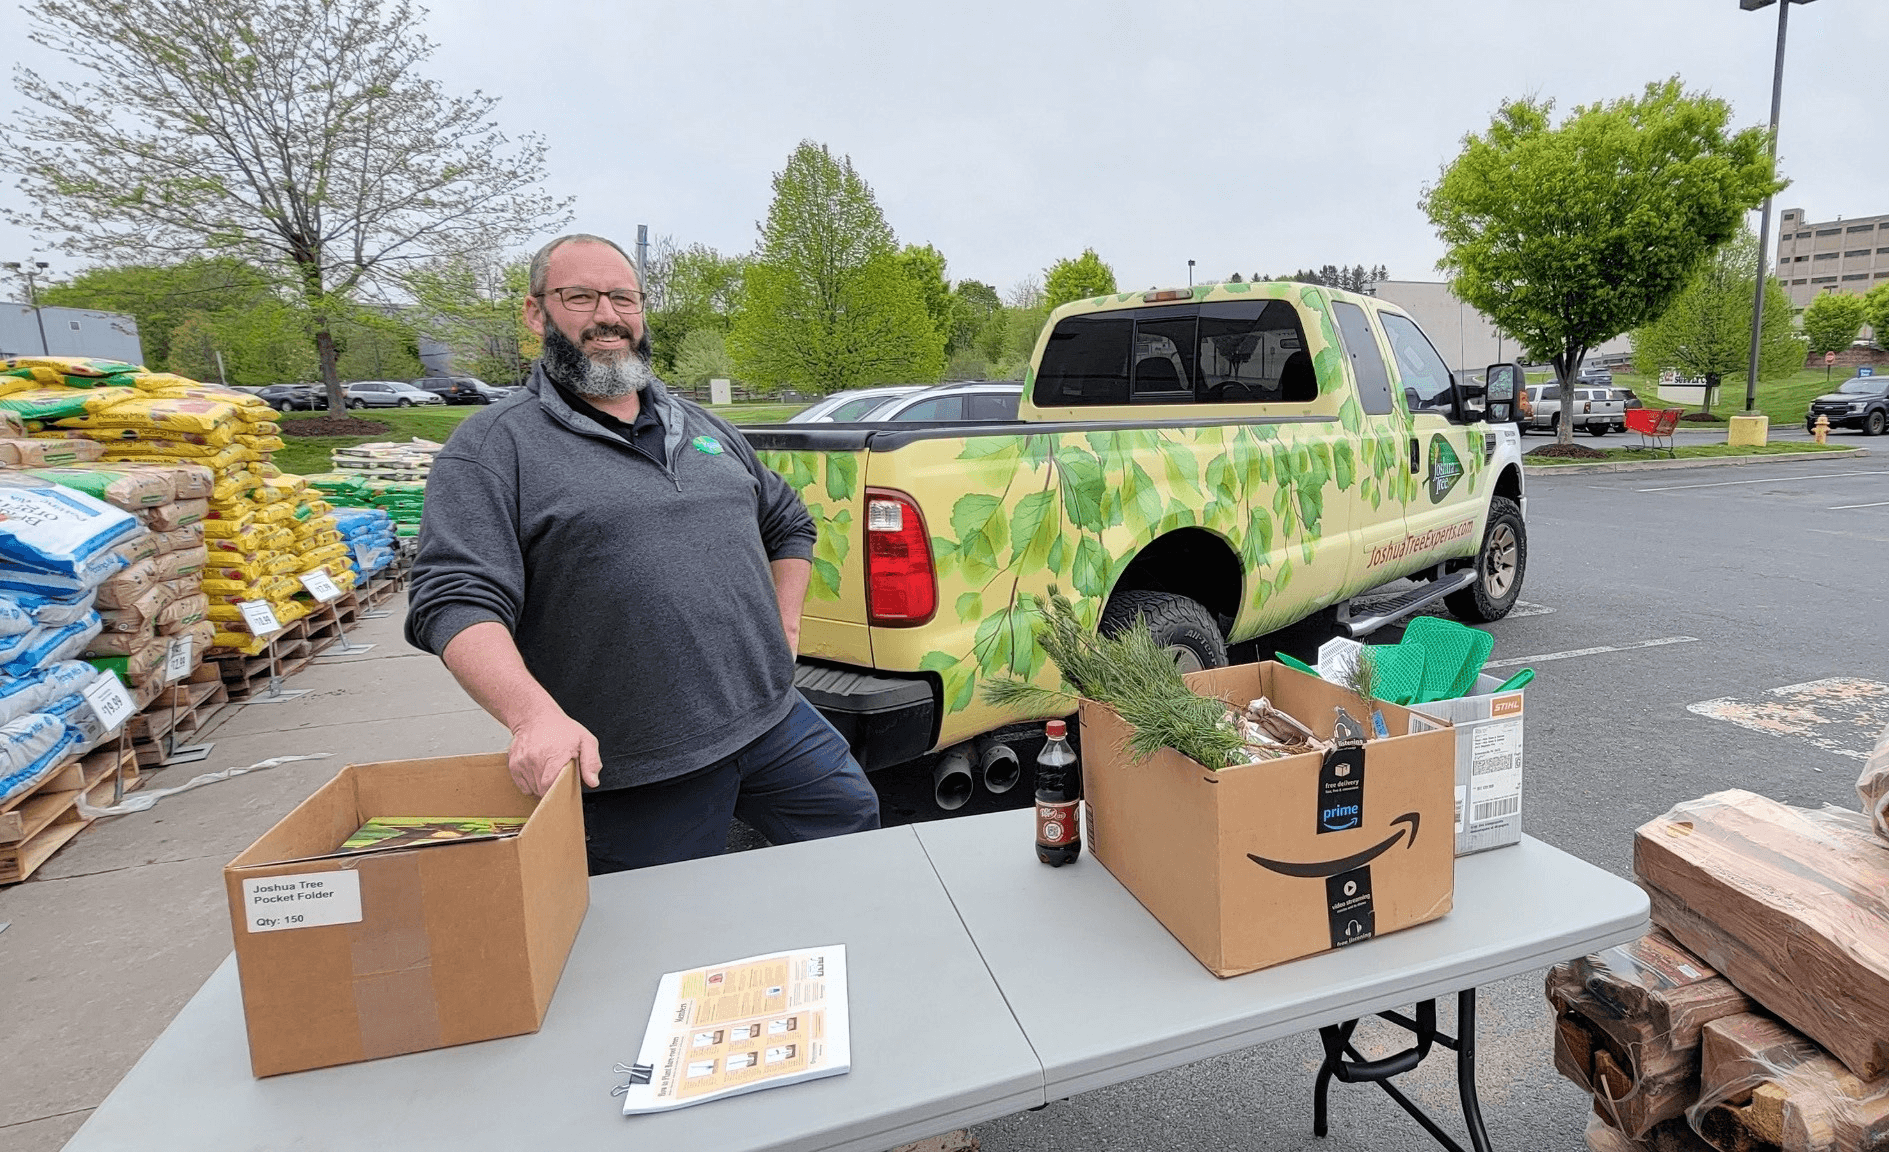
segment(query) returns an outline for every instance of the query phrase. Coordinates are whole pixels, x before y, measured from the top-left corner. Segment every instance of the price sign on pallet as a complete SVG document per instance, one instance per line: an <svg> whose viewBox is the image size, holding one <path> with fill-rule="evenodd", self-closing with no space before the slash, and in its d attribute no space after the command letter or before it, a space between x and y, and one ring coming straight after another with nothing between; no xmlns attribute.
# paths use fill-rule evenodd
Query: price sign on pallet
<svg viewBox="0 0 1889 1152"><path fill-rule="evenodd" d="M190 636L173 637L167 648L164 672L165 682L173 682L190 673L192 663L193 641Z"/></svg>
<svg viewBox="0 0 1889 1152"><path fill-rule="evenodd" d="M264 600L241 601L237 605L252 635L259 637L270 635L282 628L269 603Z"/></svg>
<svg viewBox="0 0 1889 1152"><path fill-rule="evenodd" d="M327 603L339 598L342 592L324 568L300 576L300 582L318 602Z"/></svg>
<svg viewBox="0 0 1889 1152"><path fill-rule="evenodd" d="M82 692L83 698L108 733L114 731L135 712L133 701L115 672L107 671Z"/></svg>

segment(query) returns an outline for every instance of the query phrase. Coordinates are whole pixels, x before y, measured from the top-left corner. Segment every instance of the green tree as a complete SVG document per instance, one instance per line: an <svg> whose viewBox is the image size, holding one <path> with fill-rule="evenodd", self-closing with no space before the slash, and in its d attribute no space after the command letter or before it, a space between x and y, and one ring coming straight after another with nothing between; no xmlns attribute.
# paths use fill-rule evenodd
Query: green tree
<svg viewBox="0 0 1889 1152"><path fill-rule="evenodd" d="M728 352L724 335L714 327L698 327L687 333L673 359L674 367L671 378L680 386L694 392L705 390L712 379L737 379L733 361Z"/></svg>
<svg viewBox="0 0 1889 1152"><path fill-rule="evenodd" d="M746 257L721 255L715 248L698 243L679 248L670 237L659 237L648 269L649 295L646 311L654 363L660 373L673 373L688 334L705 328L725 338L740 304Z"/></svg>
<svg viewBox="0 0 1889 1152"><path fill-rule="evenodd" d="M242 310L189 313L169 335L169 370L201 380L248 386L311 380L318 368L304 310L290 302L269 296ZM222 355L221 372L216 356Z"/></svg>
<svg viewBox="0 0 1889 1152"><path fill-rule="evenodd" d="M536 349L536 339L523 322L522 311L528 288L528 261L521 259L507 260L493 251L451 257L419 265L406 272L401 280L413 300L418 321L430 335L448 345L455 366L489 382L521 383Z"/></svg>
<svg viewBox="0 0 1889 1152"><path fill-rule="evenodd" d="M1570 386L1588 349L1662 315L1710 253L1738 231L1745 213L1779 187L1763 129L1729 130L1730 105L1704 94L1687 94L1676 79L1648 85L1642 96L1577 107L1560 125L1551 123L1552 101L1528 97L1503 103L1485 133L1467 135L1461 152L1422 195L1421 204L1447 248L1438 266L1449 273L1454 294L1488 316L1539 361L1551 362L1564 389ZM1560 421L1560 441L1571 444L1572 422Z"/></svg>
<svg viewBox="0 0 1889 1152"><path fill-rule="evenodd" d="M1655 376L1668 367L1689 378L1743 379L1748 375L1753 278L1758 260L1758 240L1747 227L1705 261L1660 317L1634 330L1632 337L1636 367L1645 375ZM1759 372L1761 381L1790 375L1803 366L1805 345L1794 329L1789 295L1776 277L1767 277ZM1708 388L1704 408L1709 414L1712 398Z"/></svg>
<svg viewBox="0 0 1889 1152"><path fill-rule="evenodd" d="M907 244L900 250L898 258L901 266L917 288L934 325L945 337L948 345L953 329L953 296L950 283L946 276L947 261L943 254L930 244L920 246Z"/></svg>
<svg viewBox="0 0 1889 1152"><path fill-rule="evenodd" d="M958 281L952 293L952 330L946 347L952 354L974 348L983 329L1002 308L1002 302L995 288L988 284L973 280Z"/></svg>
<svg viewBox="0 0 1889 1152"><path fill-rule="evenodd" d="M743 298L727 343L737 370L748 381L770 387L787 385L820 393L881 383L938 380L944 366L944 335L933 322L920 291L899 260L893 233L865 180L855 170L849 157L834 157L826 147L803 140L773 180L774 196L753 259L744 278Z"/></svg>
<svg viewBox="0 0 1889 1152"><path fill-rule="evenodd" d="M137 322L146 365L157 371L176 370L170 361L170 334L190 316L242 310L276 295L268 276L252 265L229 258L198 259L167 265L131 264L98 266L81 271L68 280L41 289L40 300L45 305L118 312L132 315Z"/></svg>
<svg viewBox="0 0 1889 1152"><path fill-rule="evenodd" d="M1877 286L1864 297L1866 322L1870 325L1875 343L1879 346L1889 347L1889 282Z"/></svg>
<svg viewBox="0 0 1889 1152"><path fill-rule="evenodd" d="M435 47L422 30L423 13L406 0L29 0L30 39L59 62L45 75L22 66L14 77L27 106L0 135L0 166L17 174L26 209L5 210L8 221L42 235L59 236L67 250L115 259L131 253L173 261L210 254L235 257L283 277L302 299L332 411L341 409L335 329L359 287L410 261L508 246L562 221L567 205L537 191L544 172L544 145L531 135L513 147L492 119L496 97L449 95L420 69Z"/></svg>
<svg viewBox="0 0 1889 1152"><path fill-rule="evenodd" d="M337 373L343 381L413 379L426 374L418 356L419 338L410 310L392 306L357 306L336 323ZM483 379L507 382L510 360L497 364L475 360L470 362L469 371Z"/></svg>
<svg viewBox="0 0 1889 1152"><path fill-rule="evenodd" d="M1111 267L1101 260L1093 248L1086 248L1079 257L1059 259L1044 271L1043 291L1050 309L1072 301L1117 292L1117 282Z"/></svg>
<svg viewBox="0 0 1889 1152"><path fill-rule="evenodd" d="M1829 352L1840 352L1849 348L1866 320L1867 307L1864 297L1846 293L1824 292L1811 301L1802 314L1802 324L1811 354L1819 356Z"/></svg>

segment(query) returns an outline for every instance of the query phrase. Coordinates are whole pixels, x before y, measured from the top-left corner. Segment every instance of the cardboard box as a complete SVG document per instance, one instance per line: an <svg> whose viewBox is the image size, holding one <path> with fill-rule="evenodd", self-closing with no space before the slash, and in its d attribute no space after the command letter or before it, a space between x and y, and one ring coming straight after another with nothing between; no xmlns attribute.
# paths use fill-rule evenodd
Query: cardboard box
<svg viewBox="0 0 1889 1152"><path fill-rule="evenodd" d="M254 1074L259 1077L537 1031L588 905L588 882L580 793L574 770L567 768L541 799L519 793L500 754L348 766L224 868ZM457 817L528 816L518 836L339 856L331 854L366 821L379 816Z"/></svg>
<svg viewBox="0 0 1889 1152"><path fill-rule="evenodd" d="M1131 730L1111 709L1086 699L1080 706L1088 849L1189 951L1217 976L1230 976L1346 945L1441 916L1450 909L1453 886L1452 808L1454 734L1448 728L1408 735L1409 712L1392 704L1381 705L1391 737L1364 745L1360 764L1343 750L1329 757L1311 754L1212 772L1168 748L1138 763L1126 749ZM1240 704L1263 695L1324 737L1331 735L1337 705L1365 723L1356 696L1324 681L1270 662L1189 674L1194 690Z"/></svg>
<svg viewBox="0 0 1889 1152"><path fill-rule="evenodd" d="M1455 820L1455 853L1460 856L1520 843L1522 815L1524 731L1524 693L1520 690L1495 694L1503 680L1487 674L1479 676L1473 691L1477 694L1454 699L1413 704L1412 711L1452 724L1456 731Z"/></svg>

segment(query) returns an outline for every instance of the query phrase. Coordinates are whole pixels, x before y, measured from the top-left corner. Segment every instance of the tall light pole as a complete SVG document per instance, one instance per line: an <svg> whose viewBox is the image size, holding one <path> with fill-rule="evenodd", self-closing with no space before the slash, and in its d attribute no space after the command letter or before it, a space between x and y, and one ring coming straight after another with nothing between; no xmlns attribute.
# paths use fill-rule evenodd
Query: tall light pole
<svg viewBox="0 0 1889 1152"><path fill-rule="evenodd" d="M49 269L49 263L42 261L30 261L28 262L6 262L3 266L14 273L24 275L28 285L29 301L33 309L42 343L42 355L50 355L50 351L41 311L37 301L35 273Z"/></svg>
<svg viewBox="0 0 1889 1152"><path fill-rule="evenodd" d="M1755 397L1759 368L1763 312L1769 254L1772 196L1767 193L1762 209L1749 357L1745 412L1755 410ZM1811 0L1739 0L1742 11L1755 11L1776 3L1779 9L1777 37L1769 127L1769 154L1775 168L1788 12L1792 3L1807 3Z"/></svg>
<svg viewBox="0 0 1889 1152"><path fill-rule="evenodd" d="M1194 279L1194 272L1196 261L1191 258L1187 260L1188 272L1188 281L1190 289L1193 285Z"/></svg>

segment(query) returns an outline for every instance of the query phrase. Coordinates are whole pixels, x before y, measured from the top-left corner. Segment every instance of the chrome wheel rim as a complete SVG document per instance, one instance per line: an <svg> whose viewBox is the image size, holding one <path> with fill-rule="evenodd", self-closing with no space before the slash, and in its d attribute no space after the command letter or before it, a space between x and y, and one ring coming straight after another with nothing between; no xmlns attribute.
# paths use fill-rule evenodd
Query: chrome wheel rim
<svg viewBox="0 0 1889 1152"><path fill-rule="evenodd" d="M1176 644L1167 646L1164 650L1169 657L1173 659L1180 672L1186 674L1203 670L1205 666L1197 653L1188 646Z"/></svg>
<svg viewBox="0 0 1889 1152"><path fill-rule="evenodd" d="M1507 523L1499 523L1491 532L1485 548L1484 571L1485 588L1491 599L1500 600L1508 594L1515 582L1519 555L1519 543L1513 530Z"/></svg>

